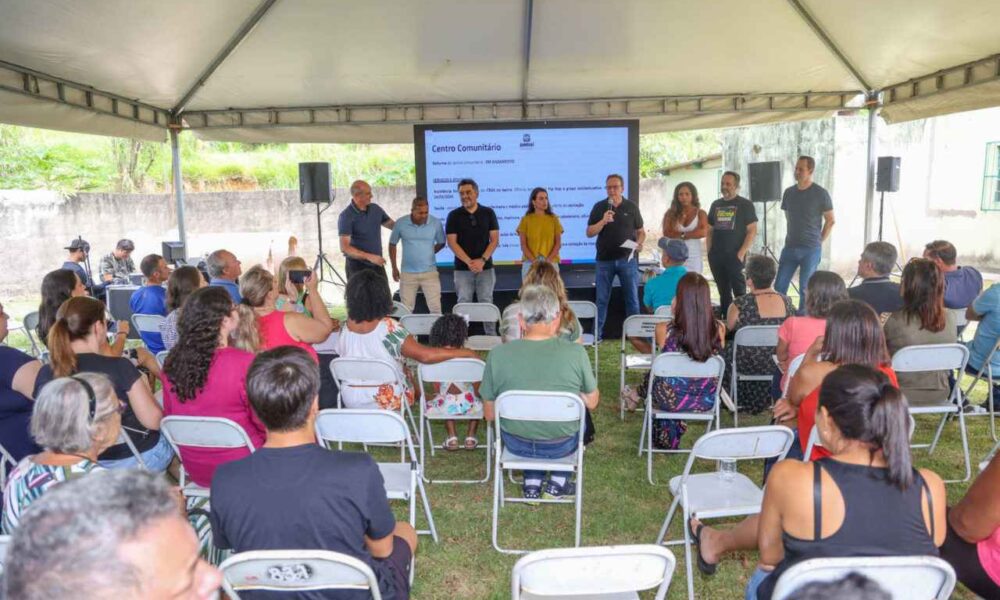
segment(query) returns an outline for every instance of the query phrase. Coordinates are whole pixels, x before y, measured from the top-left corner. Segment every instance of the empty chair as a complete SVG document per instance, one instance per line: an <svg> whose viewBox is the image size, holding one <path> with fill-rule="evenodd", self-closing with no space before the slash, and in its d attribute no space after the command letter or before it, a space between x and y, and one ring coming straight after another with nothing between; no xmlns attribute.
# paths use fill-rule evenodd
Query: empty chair
<svg viewBox="0 0 1000 600"><path fill-rule="evenodd" d="M425 481L432 483L484 483L489 481L490 473L490 450L492 446L492 430L486 426L486 445L480 447L485 451L486 465L486 472L483 479L473 480L432 480L427 475L426 448L430 446L431 456L435 456L435 449L431 432L431 422L446 420L466 421L483 419L483 413L481 409L462 414L442 414L426 410L426 400L429 388L428 384L437 384L443 387L455 383L465 383L472 384L481 382L485 363L478 359L458 358L431 365L418 365L418 381L424 396L420 404L419 432L420 460Z"/></svg>
<svg viewBox="0 0 1000 600"><path fill-rule="evenodd" d="M661 545L638 545L608 546L550 549L533 552L519 559L513 568L511 582L512 600L527 600L539 598L570 599L593 598L639 598L638 591L656 588L655 600L664 600L675 568L675 559L672 553Z"/></svg>
<svg viewBox="0 0 1000 600"><path fill-rule="evenodd" d="M215 417L169 416L161 420L161 433L166 437L176 456L181 457L182 447L217 449L231 449L246 448L249 454L256 450L250 438L240 425L227 418ZM180 484L182 493L188 497L210 497L209 489L188 481L182 459L180 473Z"/></svg>
<svg viewBox="0 0 1000 600"><path fill-rule="evenodd" d="M659 315L633 315L626 318L623 324L620 351L620 383L619 390L624 392L626 372L630 370L644 372L650 369L654 355L656 351L654 339L656 324L671 321L670 317ZM639 338L648 341L653 348L653 354L632 353L629 349L631 345L628 338ZM620 418L624 421L625 407L624 395L620 393Z"/></svg>
<svg viewBox="0 0 1000 600"><path fill-rule="evenodd" d="M779 578L772 596L772 600L784 600L805 585L815 582L826 582L840 579L851 573L859 573L875 581L895 599L918 600L945 600L950 598L956 583L956 575L951 566L940 558L928 556L901 556L897 557L873 557L821 558L805 560L791 567Z"/></svg>
<svg viewBox="0 0 1000 600"><path fill-rule="evenodd" d="M376 577L371 568L361 560L338 552L319 550L259 550L233 554L219 566L223 576L223 589L229 598L239 599L239 592L258 591L301 592L321 590L366 590L374 600L381 600L381 595Z"/></svg>
<svg viewBox="0 0 1000 600"><path fill-rule="evenodd" d="M778 341L778 325L755 325L740 328L736 331L732 345L732 369L730 387L730 392L735 410L733 411L734 426L738 426L739 386L740 381L757 381L770 382L773 378L773 373L739 373L740 356L740 349L771 348L776 348Z"/></svg>
<svg viewBox="0 0 1000 600"><path fill-rule="evenodd" d="M411 335L418 336L425 336L430 334L431 329L438 318L442 316L441 314L407 314L400 317L400 323Z"/></svg>
<svg viewBox="0 0 1000 600"><path fill-rule="evenodd" d="M24 318L23 323L23 330L28 339L31 346L30 354L36 357L40 356L42 350L38 340L36 338L36 332L39 322L39 313L36 311L28 313Z"/></svg>
<svg viewBox="0 0 1000 600"><path fill-rule="evenodd" d="M458 303L452 308L452 313L464 316L468 323L481 323L487 326L492 325L494 331L502 317L499 308L492 304L475 302L476 303ZM466 347L479 351L488 351L503 341L499 335L473 335L468 338Z"/></svg>
<svg viewBox="0 0 1000 600"><path fill-rule="evenodd" d="M383 392L387 387L391 388L391 395L402 397L399 408L401 414L408 416L413 430L418 431L409 402L414 393L408 388L405 377L398 365L386 360L370 358L361 358L339 357L330 362L331 373L338 387L338 407L376 409L380 407L379 398L388 395L389 391Z"/></svg>
<svg viewBox="0 0 1000 600"><path fill-rule="evenodd" d="M592 320L594 328L596 329L597 312L597 305L588 301L568 301L569 306L579 321L588 320ZM594 354L594 372L596 377L599 371L598 362L598 353L599 347L598 338L595 330L594 333L582 333L582 339L583 345L593 348Z"/></svg>

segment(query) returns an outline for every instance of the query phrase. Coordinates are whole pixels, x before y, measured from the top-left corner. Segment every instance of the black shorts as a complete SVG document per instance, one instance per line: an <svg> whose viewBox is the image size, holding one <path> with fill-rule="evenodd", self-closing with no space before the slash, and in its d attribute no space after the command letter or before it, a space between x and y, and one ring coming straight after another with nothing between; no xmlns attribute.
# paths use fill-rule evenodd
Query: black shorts
<svg viewBox="0 0 1000 600"><path fill-rule="evenodd" d="M392 575L396 592L395 596L396 600L408 600L410 588L409 579L412 557L412 552L410 546L402 537L394 536L392 553L384 559L375 559L376 563L381 563Z"/></svg>

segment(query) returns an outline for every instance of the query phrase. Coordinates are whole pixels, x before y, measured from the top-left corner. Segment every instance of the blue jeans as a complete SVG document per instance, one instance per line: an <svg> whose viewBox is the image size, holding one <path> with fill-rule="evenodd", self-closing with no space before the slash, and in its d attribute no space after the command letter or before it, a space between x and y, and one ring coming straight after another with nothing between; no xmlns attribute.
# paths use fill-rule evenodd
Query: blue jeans
<svg viewBox="0 0 1000 600"><path fill-rule="evenodd" d="M552 459L565 457L575 452L578 446L579 438L577 434L562 440L530 440L513 435L501 430L501 436L504 446L515 455L527 458ZM524 475L525 480L532 479L543 480L547 473L543 471L537 471L525 470Z"/></svg>
<svg viewBox="0 0 1000 600"><path fill-rule="evenodd" d="M603 327L606 320L613 281L617 274L625 299L626 317L640 313L638 294L638 260L618 259L613 261L596 261L596 296L598 312L595 333L599 339L603 339Z"/></svg>
<svg viewBox="0 0 1000 600"><path fill-rule="evenodd" d="M757 591L760 585L772 572L764 570L757 566L750 577L745 590L745 600L757 600Z"/></svg>
<svg viewBox="0 0 1000 600"><path fill-rule="evenodd" d="M780 294L786 295L793 276L797 269L799 273L799 311L801 312L805 305L806 288L809 280L818 267L822 254L822 247L791 247L785 246L781 252L774 287Z"/></svg>
<svg viewBox="0 0 1000 600"><path fill-rule="evenodd" d="M170 464L174 457L174 453L165 436L161 434L157 444L153 447L140 453L146 466L151 472L164 472ZM131 457L114 460L106 460L98 461L100 465L108 469L130 469L139 467L137 459L133 456Z"/></svg>
<svg viewBox="0 0 1000 600"><path fill-rule="evenodd" d="M492 303L496 278L494 269L490 268L477 273L470 271L454 271L454 281L457 298L457 302L462 303L471 302ZM486 335L496 335L496 323L485 323L484 328Z"/></svg>

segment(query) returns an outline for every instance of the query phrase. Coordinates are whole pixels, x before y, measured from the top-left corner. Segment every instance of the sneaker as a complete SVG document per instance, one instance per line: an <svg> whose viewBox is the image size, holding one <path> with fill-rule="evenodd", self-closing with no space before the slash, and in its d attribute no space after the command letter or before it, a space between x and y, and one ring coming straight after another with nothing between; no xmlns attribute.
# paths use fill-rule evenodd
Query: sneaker
<svg viewBox="0 0 1000 600"><path fill-rule="evenodd" d="M522 486L522 494L524 499L528 501L526 504L536 506L540 503L536 501L542 498L542 490L541 486L533 485Z"/></svg>
<svg viewBox="0 0 1000 600"><path fill-rule="evenodd" d="M568 481L561 487L550 480L546 484L543 495L545 499L551 500L569 498L575 497L575 483L572 481Z"/></svg>
<svg viewBox="0 0 1000 600"><path fill-rule="evenodd" d="M968 403L963 406L963 412L967 415L984 415L989 414L988 406L976 405Z"/></svg>

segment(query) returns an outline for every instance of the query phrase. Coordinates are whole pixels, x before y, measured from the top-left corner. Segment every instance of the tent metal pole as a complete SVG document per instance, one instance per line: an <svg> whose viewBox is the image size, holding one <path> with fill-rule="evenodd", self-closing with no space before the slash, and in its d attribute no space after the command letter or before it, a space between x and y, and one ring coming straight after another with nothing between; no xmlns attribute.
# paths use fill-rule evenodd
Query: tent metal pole
<svg viewBox="0 0 1000 600"><path fill-rule="evenodd" d="M872 241L872 237L874 210L877 140L877 114L880 106L877 92L868 96L866 103L868 110L867 145L866 166L866 181L864 223L864 240L865 246Z"/></svg>
<svg viewBox="0 0 1000 600"><path fill-rule="evenodd" d="M528 102L531 50L534 4L533 0L526 0L525 4L524 33L524 47L522 81L522 88L521 92L522 100L522 118L528 118Z"/></svg>
<svg viewBox="0 0 1000 600"><path fill-rule="evenodd" d="M172 156L172 178L176 207L179 240L187 251L187 244L185 226L185 211L180 151L179 146L179 126L175 125L171 125L169 130Z"/></svg>

